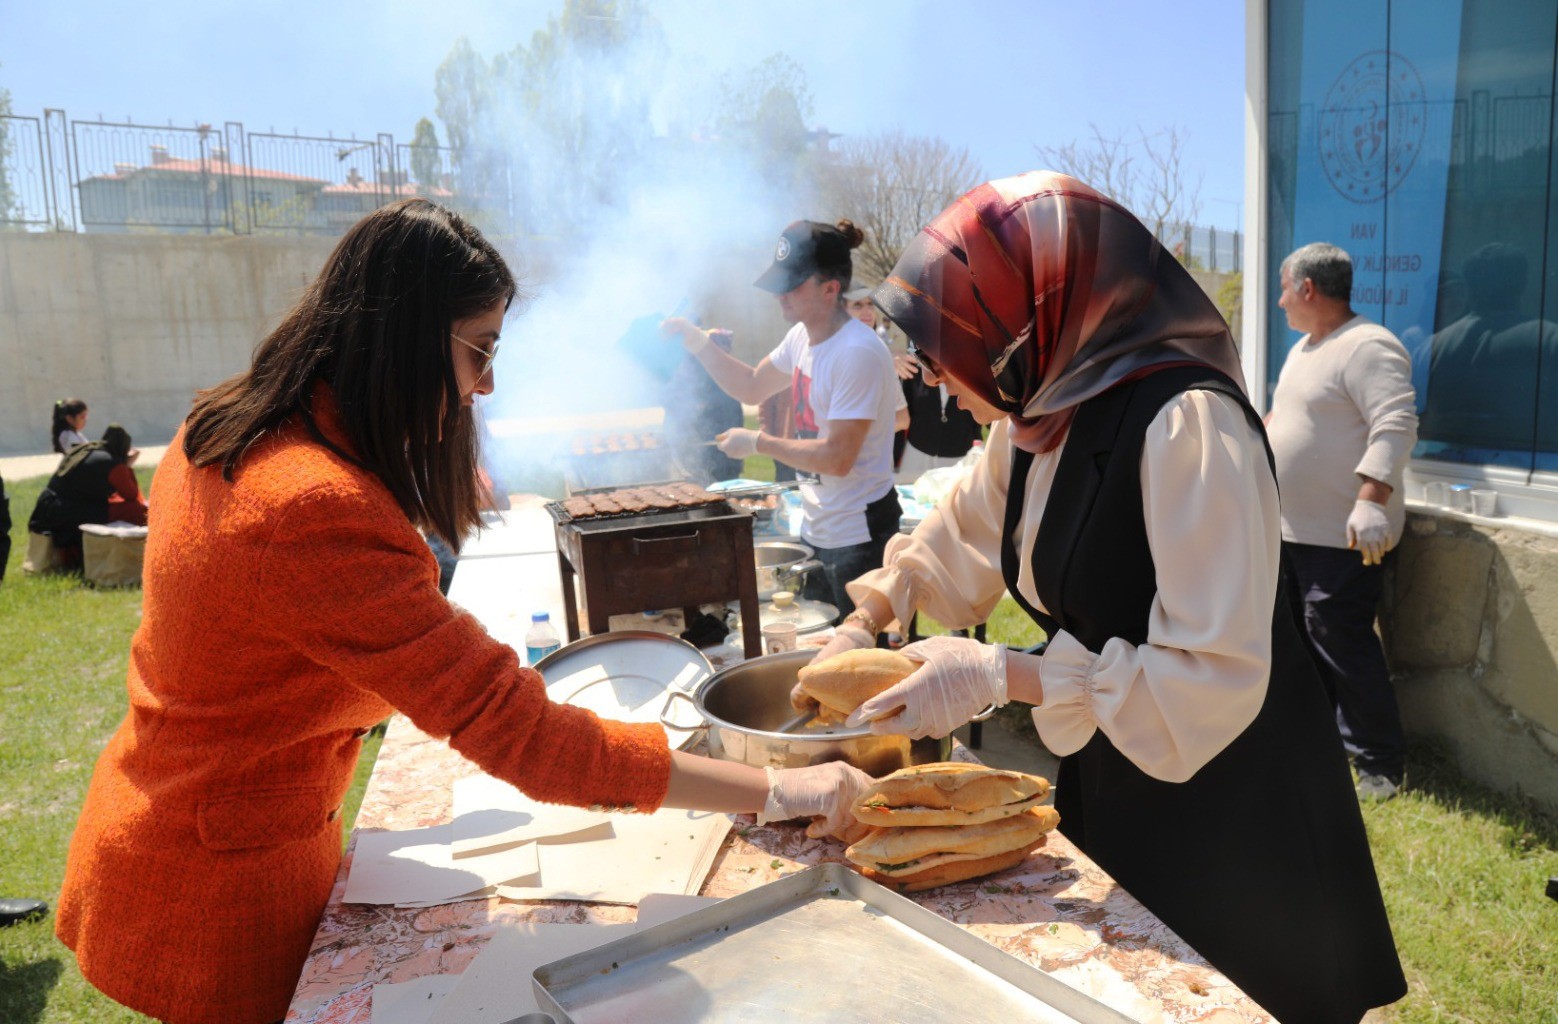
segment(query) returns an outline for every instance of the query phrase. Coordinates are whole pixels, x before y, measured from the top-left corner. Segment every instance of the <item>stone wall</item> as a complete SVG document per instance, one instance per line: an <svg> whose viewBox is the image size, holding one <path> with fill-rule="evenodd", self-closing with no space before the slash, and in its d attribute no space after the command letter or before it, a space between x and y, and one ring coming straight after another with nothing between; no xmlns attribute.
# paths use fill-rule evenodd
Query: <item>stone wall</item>
<svg viewBox="0 0 1558 1024"><path fill-rule="evenodd" d="M1379 619L1407 732L1445 742L1465 773L1497 789L1529 797L1558 811L1558 591L1558 537L1444 515L1413 512L1388 577Z"/></svg>

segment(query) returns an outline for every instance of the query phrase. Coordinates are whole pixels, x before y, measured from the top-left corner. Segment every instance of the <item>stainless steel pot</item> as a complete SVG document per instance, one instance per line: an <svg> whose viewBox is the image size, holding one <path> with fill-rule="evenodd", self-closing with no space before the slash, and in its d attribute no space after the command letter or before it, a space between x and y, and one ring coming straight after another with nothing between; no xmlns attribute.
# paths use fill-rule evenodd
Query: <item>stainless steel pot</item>
<svg viewBox="0 0 1558 1024"><path fill-rule="evenodd" d="M660 718L665 725L677 700L692 703L704 720L711 756L757 766L787 768L843 760L877 777L907 766L946 760L950 756L951 738L910 740L906 737L875 735L866 728L810 726L789 734L775 731L797 714L788 700L799 670L811 661L816 651L807 649L761 656L724 669L708 679L691 695L672 690Z"/></svg>
<svg viewBox="0 0 1558 1024"><path fill-rule="evenodd" d="M808 573L820 569L823 563L814 558L814 550L803 544L781 541L767 541L754 545L754 557L756 568L758 595L759 601L768 601L775 592L787 590L799 593Z"/></svg>

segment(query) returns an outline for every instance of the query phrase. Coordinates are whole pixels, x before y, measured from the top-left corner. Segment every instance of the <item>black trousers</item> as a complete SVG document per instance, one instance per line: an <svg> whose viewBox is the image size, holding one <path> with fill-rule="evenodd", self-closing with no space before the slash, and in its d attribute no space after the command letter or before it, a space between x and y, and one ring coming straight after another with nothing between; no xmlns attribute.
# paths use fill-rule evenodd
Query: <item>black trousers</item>
<svg viewBox="0 0 1558 1024"><path fill-rule="evenodd" d="M823 570L809 574L803 589L803 597L835 604L838 610L837 623L854 610L854 603L847 593L846 584L871 570L882 567L886 543L898 531L902 513L896 489L891 487L887 493L867 506L865 513L870 539L857 545L830 549L816 548L816 557L822 564Z"/></svg>
<svg viewBox="0 0 1558 1024"><path fill-rule="evenodd" d="M1330 695L1345 748L1360 773L1384 775L1399 783L1404 769L1404 738L1397 701L1374 623L1383 582L1383 566L1363 566L1361 555L1353 550L1284 542L1283 546L1296 577L1305 627L1318 659L1318 669Z"/></svg>
<svg viewBox="0 0 1558 1024"><path fill-rule="evenodd" d="M12 526L12 521L9 509L9 500L5 493L3 478L0 481L0 580L3 580L12 544L10 533Z"/></svg>

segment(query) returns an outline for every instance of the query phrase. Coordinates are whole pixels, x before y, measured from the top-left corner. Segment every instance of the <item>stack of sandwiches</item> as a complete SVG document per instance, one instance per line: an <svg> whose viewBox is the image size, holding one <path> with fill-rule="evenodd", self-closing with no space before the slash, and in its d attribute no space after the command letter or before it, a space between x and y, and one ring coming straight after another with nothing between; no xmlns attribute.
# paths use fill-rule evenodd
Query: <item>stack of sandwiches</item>
<svg viewBox="0 0 1558 1024"><path fill-rule="evenodd" d="M868 835L847 848L845 856L869 878L900 891L913 892L983 876L1015 866L1043 842L1060 821L1053 807L1041 805L1049 792L1049 783L1041 777L964 763L933 763L902 769L883 778L860 797L853 809L858 820L873 827Z"/></svg>

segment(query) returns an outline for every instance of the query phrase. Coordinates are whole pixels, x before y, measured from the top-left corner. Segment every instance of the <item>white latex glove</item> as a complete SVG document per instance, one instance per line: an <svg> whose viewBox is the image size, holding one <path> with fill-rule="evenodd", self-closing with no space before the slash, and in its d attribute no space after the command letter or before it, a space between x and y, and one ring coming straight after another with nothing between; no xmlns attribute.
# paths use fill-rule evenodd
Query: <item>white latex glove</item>
<svg viewBox="0 0 1558 1024"><path fill-rule="evenodd" d="M679 336L686 351L694 356L710 343L710 335L685 317L672 317L662 321L661 330L663 334Z"/></svg>
<svg viewBox="0 0 1558 1024"><path fill-rule="evenodd" d="M838 626L834 636L819 650L810 663L814 664L826 659L850 650L870 648L875 647L875 637L871 636L865 628L850 620ZM804 692L799 681L792 689L790 698L792 706L798 711L809 710L820 706L817 700Z"/></svg>
<svg viewBox="0 0 1558 1024"><path fill-rule="evenodd" d="M840 760L801 768L786 769L766 768L769 790L764 810L758 817L759 824L805 817L817 818L807 830L814 838L826 834L842 837L858 837L862 829L851 808L861 794L876 781L863 771Z"/></svg>
<svg viewBox="0 0 1558 1024"><path fill-rule="evenodd" d="M729 429L716 437L717 446L720 451L731 458L740 460L754 456L757 451L757 442L760 431L737 427Z"/></svg>
<svg viewBox="0 0 1558 1024"><path fill-rule="evenodd" d="M1389 530L1389 525L1386 507L1375 502L1361 499L1356 502L1346 524L1346 535L1349 548L1360 550L1365 565L1379 565L1387 549Z"/></svg>
<svg viewBox="0 0 1558 1024"><path fill-rule="evenodd" d="M868 723L873 733L906 735L911 738L944 737L990 705L1007 704L1006 647L987 644L968 638L937 636L907 646L900 651L908 658L925 663L917 671L897 684L863 703L845 722L850 727Z"/></svg>

